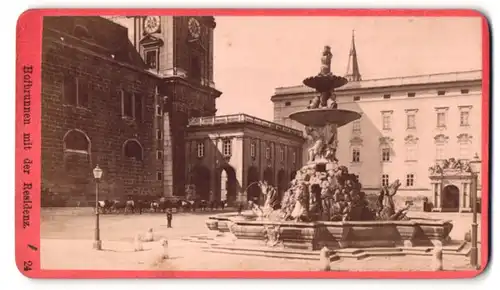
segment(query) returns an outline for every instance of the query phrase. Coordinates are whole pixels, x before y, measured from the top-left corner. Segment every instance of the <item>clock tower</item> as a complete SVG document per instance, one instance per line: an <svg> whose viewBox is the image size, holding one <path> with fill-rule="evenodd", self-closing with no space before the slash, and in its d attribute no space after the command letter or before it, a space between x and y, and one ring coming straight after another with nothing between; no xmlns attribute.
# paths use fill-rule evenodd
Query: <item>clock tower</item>
<svg viewBox="0 0 500 290"><path fill-rule="evenodd" d="M158 75L160 79L156 95L157 111L157 119L155 125L156 135L159 143L157 148L163 148L162 156L164 165L163 177L164 183L164 197L184 195L186 170L184 157L186 145L184 141L185 129L190 118L216 115L216 100L222 93L215 89L213 77L213 54L214 30L216 26L214 16L158 16L150 15L146 16L107 17L128 28L131 42L142 56L150 71Z"/></svg>

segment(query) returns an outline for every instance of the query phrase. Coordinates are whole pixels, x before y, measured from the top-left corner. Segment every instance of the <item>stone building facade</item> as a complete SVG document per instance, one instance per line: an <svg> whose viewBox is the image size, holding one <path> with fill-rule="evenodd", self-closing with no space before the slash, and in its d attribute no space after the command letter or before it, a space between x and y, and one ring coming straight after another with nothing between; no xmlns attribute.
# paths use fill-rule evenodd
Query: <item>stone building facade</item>
<svg viewBox="0 0 500 290"><path fill-rule="evenodd" d="M100 17L44 17L42 47L42 96L41 100L42 112L42 205L84 205L94 202L95 185L91 170L98 164L104 171L100 190L102 198L115 198L127 195L157 195L162 192L161 175L163 164L156 156L155 152L162 149L156 139L156 130L155 108L162 103L156 93L157 77L145 69L145 64L128 40L126 29Z"/></svg>
<svg viewBox="0 0 500 290"><path fill-rule="evenodd" d="M274 123L243 114L199 118L191 119L187 130L185 158L187 166L185 174L189 183L195 185L197 195L204 199L227 200L230 205L259 197L259 189L255 182L264 180L277 187L280 196L287 189L296 171L301 168L302 145L304 141L303 132Z"/></svg>
<svg viewBox="0 0 500 290"><path fill-rule="evenodd" d="M398 194L409 199L421 199L426 198L435 204L439 195L439 204L433 205L440 210L470 210L470 202L460 201L464 194L464 187L459 184L460 190L448 193L444 186L436 191L435 178L430 176L429 168L437 163L442 164L452 158L463 161L470 161L476 156L481 159L482 127L482 71L470 71L366 80L361 77L353 38L352 48L349 55L348 71L345 75L351 82L335 91L339 108L353 110L362 114L361 119L345 126L339 128L339 147L337 153L340 163L349 167L349 171L358 174L366 192L373 191L399 178L403 185ZM287 118L291 113L305 108L316 93L308 87L300 85L288 87L277 88L272 100L274 104L274 122L303 131L302 125ZM461 174L462 178L468 178L471 184L471 176ZM471 194L465 192L468 200Z"/></svg>
<svg viewBox="0 0 500 290"><path fill-rule="evenodd" d="M156 153L163 161L163 196L170 197L181 196L185 195L185 174L186 166L184 162L184 139L189 119L199 117L214 116L216 112L216 100L222 93L215 88L213 76L213 38L216 24L213 16L111 16L107 18L128 29L128 37L132 45L143 59L149 70L159 76L159 95L164 101L163 107L158 108L158 123L156 129L160 138L159 147L163 147Z"/></svg>

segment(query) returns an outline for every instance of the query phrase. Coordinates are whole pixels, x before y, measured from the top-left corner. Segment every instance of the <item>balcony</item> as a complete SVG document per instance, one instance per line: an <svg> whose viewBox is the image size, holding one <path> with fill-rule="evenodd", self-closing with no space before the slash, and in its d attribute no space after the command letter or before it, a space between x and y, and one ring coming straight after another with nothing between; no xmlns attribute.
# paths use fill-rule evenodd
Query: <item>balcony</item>
<svg viewBox="0 0 500 290"><path fill-rule="evenodd" d="M272 122L268 121L245 114L239 114L227 115L219 116L215 116L195 118L190 119L188 126L193 127L212 126L216 125L237 124L241 124L248 123L275 130L302 137L303 135L302 131L291 128Z"/></svg>

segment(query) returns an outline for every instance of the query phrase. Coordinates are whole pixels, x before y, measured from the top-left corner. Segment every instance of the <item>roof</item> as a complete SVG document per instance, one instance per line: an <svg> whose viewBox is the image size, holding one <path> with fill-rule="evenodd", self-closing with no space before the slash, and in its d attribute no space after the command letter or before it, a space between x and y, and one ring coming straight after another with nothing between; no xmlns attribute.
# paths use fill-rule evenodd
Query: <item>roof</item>
<svg viewBox="0 0 500 290"><path fill-rule="evenodd" d="M47 16L43 18L43 37L46 39L51 36L64 38L65 42L81 47L99 55L114 59L127 64L144 69L148 68L128 38L128 29L112 21L99 16Z"/></svg>
<svg viewBox="0 0 500 290"><path fill-rule="evenodd" d="M482 81L482 70L473 70L471 71L464 71L444 73L398 77L384 78L364 80L357 82L351 82L335 90L342 91L377 88L402 86L417 85L425 84L442 83L469 81ZM314 93L315 90L304 85L296 85L298 86L281 87L275 88L275 96L282 95L286 95L310 93Z"/></svg>

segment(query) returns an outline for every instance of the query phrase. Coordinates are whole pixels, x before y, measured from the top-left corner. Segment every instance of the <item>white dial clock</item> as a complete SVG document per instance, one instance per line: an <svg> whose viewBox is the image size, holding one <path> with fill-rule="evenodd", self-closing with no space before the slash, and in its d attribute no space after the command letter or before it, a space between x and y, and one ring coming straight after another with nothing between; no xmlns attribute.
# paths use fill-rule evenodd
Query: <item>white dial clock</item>
<svg viewBox="0 0 500 290"><path fill-rule="evenodd" d="M144 31L149 34L154 33L158 31L160 27L160 17L158 16L147 16L144 21Z"/></svg>
<svg viewBox="0 0 500 290"><path fill-rule="evenodd" d="M188 28L190 33L192 37L197 38L200 36L201 32L201 27L199 22L194 18L190 18L188 22Z"/></svg>

